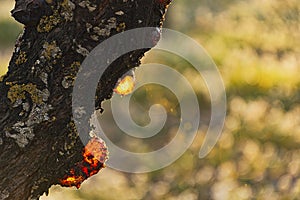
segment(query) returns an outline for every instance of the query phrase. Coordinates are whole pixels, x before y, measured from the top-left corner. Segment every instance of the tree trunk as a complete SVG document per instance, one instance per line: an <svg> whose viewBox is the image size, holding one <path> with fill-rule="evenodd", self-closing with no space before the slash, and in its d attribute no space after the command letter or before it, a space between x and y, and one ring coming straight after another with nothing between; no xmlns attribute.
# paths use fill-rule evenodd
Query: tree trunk
<svg viewBox="0 0 300 200"><path fill-rule="evenodd" d="M84 146L78 136L72 115L72 91L74 80L81 64L90 51L103 41L111 36L123 31L135 28L148 26L155 27L161 27L167 6L171 0L93 0L89 1L73 0L16 0L16 5L12 13L16 20L25 25L23 34L18 38L13 55L9 64L9 70L7 74L0 78L0 167L1 171L0 178L0 200L37 199L54 184L62 184L61 180L80 164L83 159ZM126 71L139 65L140 59L148 49L143 49L131 52L121 57L111 64L100 79L96 95L96 107L100 110L102 101L111 97L113 89L118 80ZM98 168L103 167L103 162Z"/></svg>

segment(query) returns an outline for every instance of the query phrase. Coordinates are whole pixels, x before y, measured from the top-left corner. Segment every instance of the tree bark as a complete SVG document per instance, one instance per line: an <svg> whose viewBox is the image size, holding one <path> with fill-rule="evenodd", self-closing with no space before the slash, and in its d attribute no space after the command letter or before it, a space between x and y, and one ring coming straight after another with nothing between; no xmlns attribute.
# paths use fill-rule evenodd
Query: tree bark
<svg viewBox="0 0 300 200"><path fill-rule="evenodd" d="M54 184L61 184L60 180L83 160L83 152L84 146L79 138L75 128L72 113L72 91L74 80L82 62L93 48L109 37L123 31L139 27L161 27L169 1L163 0L63 0L16 0L16 5L12 13L16 20L26 25L23 32L18 39L15 46L15 50L10 61L8 73L0 79L0 170L0 200L37 199ZM149 49L140 49L124 55L111 64L100 79L97 91L95 104L97 109L101 109L101 102L111 97L113 89L119 78L130 69L138 66L143 55Z"/></svg>

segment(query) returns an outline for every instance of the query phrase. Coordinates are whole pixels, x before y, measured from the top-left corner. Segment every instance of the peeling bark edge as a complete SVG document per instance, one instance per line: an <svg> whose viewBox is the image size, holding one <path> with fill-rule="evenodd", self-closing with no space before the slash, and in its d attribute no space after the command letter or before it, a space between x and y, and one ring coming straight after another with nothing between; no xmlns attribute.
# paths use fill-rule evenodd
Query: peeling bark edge
<svg viewBox="0 0 300 200"><path fill-rule="evenodd" d="M9 66L8 74L0 78L0 167L1 171L0 178L0 199L37 199L54 184L59 184L59 180L77 163L83 159L82 154L83 145L76 132L72 115L71 101L73 83L80 65L89 52L102 41L113 35L126 30L141 27L161 27L167 6L171 1L157 0L92 0L88 1L72 0L16 0L16 5L11 14L25 26L23 34L18 38ZM96 96L96 107L100 109L102 101L110 98L114 87L118 79L130 69L138 66L143 55L149 49L143 49L126 54L111 64L100 80Z"/></svg>

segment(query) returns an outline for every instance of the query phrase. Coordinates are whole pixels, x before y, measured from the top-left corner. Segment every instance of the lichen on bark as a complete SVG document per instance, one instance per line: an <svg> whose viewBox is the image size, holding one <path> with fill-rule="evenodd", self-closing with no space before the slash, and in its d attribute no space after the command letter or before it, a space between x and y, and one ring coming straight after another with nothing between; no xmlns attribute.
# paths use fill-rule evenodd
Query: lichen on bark
<svg viewBox="0 0 300 200"><path fill-rule="evenodd" d="M72 88L80 65L91 50L106 39L120 32L135 28L148 26L155 27L160 27L169 1L151 0L132 1L122 0L26 0L16 0L16 6L12 13L17 20L24 24L24 30L16 42L15 49L10 62L8 73L0 79L0 167L1 171L0 178L0 199L36 199L50 188L54 184L59 184L61 178L68 174L73 167L83 159L82 151L84 146L78 136L72 114ZM130 69L136 67L140 64L140 59L148 49L141 49L129 53L119 58L110 65L101 78L95 96L95 104L97 109L101 109L101 102L111 97L115 85L120 77ZM88 119L92 113L85 113ZM86 129L87 136L91 131Z"/></svg>

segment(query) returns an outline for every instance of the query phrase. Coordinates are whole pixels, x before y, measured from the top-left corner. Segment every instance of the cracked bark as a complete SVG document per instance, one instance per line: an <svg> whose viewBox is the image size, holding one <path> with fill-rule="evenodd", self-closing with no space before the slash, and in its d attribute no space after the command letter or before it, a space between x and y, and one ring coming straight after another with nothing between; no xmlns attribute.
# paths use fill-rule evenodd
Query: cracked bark
<svg viewBox="0 0 300 200"><path fill-rule="evenodd" d="M83 159L82 153L83 145L76 132L72 116L72 85L80 65L89 52L101 42L113 35L126 30L144 26L161 27L166 9L170 1L158 0L92 0L88 1L74 0L16 0L16 5L12 13L16 20L25 25L24 32L18 39L9 66L8 74L0 78L0 169L0 199L37 199L54 184L59 184L59 180L77 163ZM113 89L117 81L124 73L140 64L140 59L148 49L140 49L124 55L112 63L100 79L95 101L98 110L101 106L101 102L111 97Z"/></svg>

